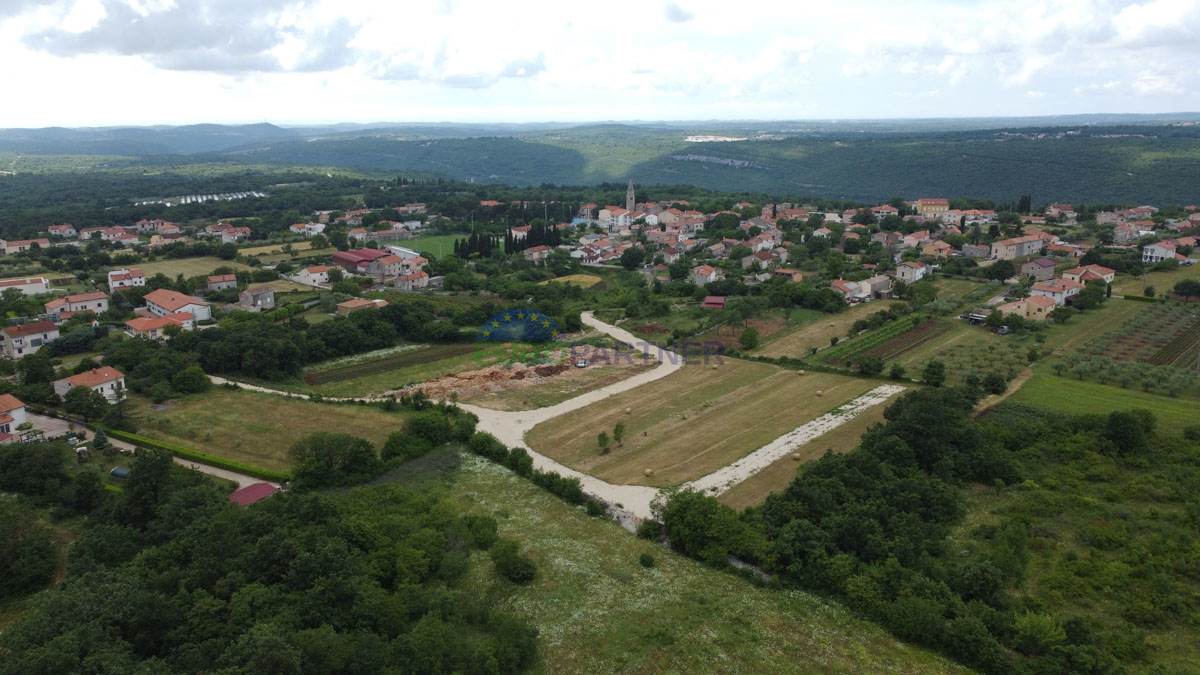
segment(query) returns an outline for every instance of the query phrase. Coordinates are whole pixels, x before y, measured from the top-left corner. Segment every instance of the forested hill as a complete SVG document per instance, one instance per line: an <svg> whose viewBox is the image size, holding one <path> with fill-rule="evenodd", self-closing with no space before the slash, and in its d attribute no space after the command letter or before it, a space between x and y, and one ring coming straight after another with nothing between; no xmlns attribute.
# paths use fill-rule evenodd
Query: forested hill
<svg viewBox="0 0 1200 675"><path fill-rule="evenodd" d="M778 123L610 124L574 126L532 125L436 125L368 128L322 127L284 129L270 125L81 130L0 130L0 153L167 155L194 153L188 160L322 166L430 173L479 183L585 185L632 180L642 185L685 184L723 191L816 196L864 201L927 195L966 196L1003 201L1031 193L1036 200L1099 203L1191 204L1200 200L1200 128L1196 120L1088 121L1069 126L1059 119L1040 127L1002 128L979 122L974 128L935 128L931 122ZM688 137L711 135L743 140L689 143Z"/></svg>
<svg viewBox="0 0 1200 675"><path fill-rule="evenodd" d="M70 128L54 127L35 129L0 129L0 151L34 154L168 155L214 152L246 144L300 138L299 134L270 124L263 123L247 125L227 125L207 124L153 127Z"/></svg>

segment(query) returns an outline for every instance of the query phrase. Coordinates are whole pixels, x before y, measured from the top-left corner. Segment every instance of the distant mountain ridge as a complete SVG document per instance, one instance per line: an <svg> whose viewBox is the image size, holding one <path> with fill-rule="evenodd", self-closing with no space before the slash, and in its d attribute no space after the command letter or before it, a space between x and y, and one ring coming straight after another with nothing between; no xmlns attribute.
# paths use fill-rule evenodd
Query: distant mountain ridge
<svg viewBox="0 0 1200 675"><path fill-rule="evenodd" d="M340 167L433 174L482 183L584 185L632 179L641 184L692 185L718 190L872 201L896 196L945 195L1011 200L1022 194L1044 195L1047 199L1096 203L1200 203L1200 112L1154 115L1080 115L1028 118L885 120L710 121L704 122L472 124L455 123L336 125L283 128L272 124L74 129L0 129L0 151L34 154L161 156L154 161L233 162ZM698 137L724 137L744 140L693 143Z"/></svg>
<svg viewBox="0 0 1200 675"><path fill-rule="evenodd" d="M0 151L7 151L34 154L87 154L142 155L185 154L217 152L246 144L302 138L301 134L267 123L244 125L203 124L179 126L78 128L51 127L36 129L0 129Z"/></svg>

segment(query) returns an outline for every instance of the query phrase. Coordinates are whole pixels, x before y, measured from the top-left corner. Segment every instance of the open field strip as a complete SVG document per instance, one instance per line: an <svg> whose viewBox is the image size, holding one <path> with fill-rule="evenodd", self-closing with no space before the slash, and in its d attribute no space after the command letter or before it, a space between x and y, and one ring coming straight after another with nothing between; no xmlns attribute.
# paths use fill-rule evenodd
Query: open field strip
<svg viewBox="0 0 1200 675"><path fill-rule="evenodd" d="M865 411L904 391L905 387L897 385L882 385L831 412L809 422L782 436L744 457L706 476L686 484L685 487L717 496L819 437L849 422Z"/></svg>
<svg viewBox="0 0 1200 675"><path fill-rule="evenodd" d="M578 478L585 493L615 505L618 519L624 527L633 531L640 520L652 517L651 504L660 493L660 488L643 485L614 484L575 469L534 450L526 443L525 434L539 424L559 417L611 397L664 378L684 368L685 360L681 355L660 350L657 355L661 363L656 367L627 379L544 408L521 411L498 411L462 403L458 406L476 415L479 419L477 429L491 434L507 446L525 448L529 453L536 469L555 472L567 478ZM648 352L656 347L638 341L631 333L595 319L589 311L582 314L583 323ZM285 392L241 383L229 382L243 389L307 399L308 395ZM882 397L882 390L888 391L888 395L857 411L856 415L895 394L901 387L886 385L875 389ZM857 386L864 386L864 381L834 376L846 381ZM829 426L828 431L851 420L855 417L848 416L837 424ZM765 459L755 471L771 466L773 460ZM741 464L748 478L756 472L748 470L751 464ZM720 372L693 366L694 371ZM226 383L224 379L213 377L215 383ZM749 367L759 365L740 361ZM820 436L810 435L808 442ZM856 406L858 398L849 405Z"/></svg>
<svg viewBox="0 0 1200 675"><path fill-rule="evenodd" d="M236 271L248 270L253 269L244 264L211 256L175 259L161 259L157 261L137 263L129 266L141 269L148 279L156 274L161 273L173 279L180 273L186 278L209 275L216 269L220 267L229 267Z"/></svg>
<svg viewBox="0 0 1200 675"><path fill-rule="evenodd" d="M872 313L888 309L892 304L886 300L879 300L853 306L842 312L808 322L789 332L782 332L767 342L753 354L774 358L782 356L801 358L808 356L810 348L829 348L832 336L845 340L855 321L865 318Z"/></svg>

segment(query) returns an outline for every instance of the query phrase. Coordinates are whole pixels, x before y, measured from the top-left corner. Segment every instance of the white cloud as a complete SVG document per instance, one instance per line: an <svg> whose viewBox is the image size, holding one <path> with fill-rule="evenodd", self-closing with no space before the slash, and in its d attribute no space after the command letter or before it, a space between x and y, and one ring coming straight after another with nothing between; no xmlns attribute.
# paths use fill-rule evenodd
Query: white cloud
<svg viewBox="0 0 1200 675"><path fill-rule="evenodd" d="M5 74L30 100L56 100L62 90L92 92L94 104L51 111L8 109L5 117L36 123L79 124L96 115L125 115L154 123L167 114L217 120L249 114L282 120L294 117L297 101L340 101L349 105L308 107L303 114L338 118L489 119L505 115L534 119L698 118L721 115L859 117L999 114L1128 111L1200 109L1200 80L1194 65L1200 53L1200 0L976 0L968 5L937 0L850 0L840 3L729 2L714 0L611 0L607 3L563 3L546 0L500 3L489 0L407 0L401 3L351 0L0 0L0 61L22 64L21 73ZM127 105L148 92L167 100L189 101L179 110ZM890 100L877 94L900 89Z"/></svg>

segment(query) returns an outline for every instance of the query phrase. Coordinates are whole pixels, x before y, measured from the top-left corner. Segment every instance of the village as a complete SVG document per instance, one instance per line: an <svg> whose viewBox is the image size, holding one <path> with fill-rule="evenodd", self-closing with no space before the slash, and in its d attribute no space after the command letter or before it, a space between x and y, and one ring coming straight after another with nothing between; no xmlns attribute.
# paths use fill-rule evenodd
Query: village
<svg viewBox="0 0 1200 675"><path fill-rule="evenodd" d="M432 189L415 202L403 190L341 201L345 208L230 218L141 218L126 226L47 225L33 238L3 241L0 259L0 447L61 449L66 473L118 495L133 489L139 463L158 455L216 485L231 509L288 502L277 495L421 475L474 475L484 457L593 518L642 536L662 526L664 504L695 495L736 518L751 518L832 458L856 456L908 401L963 395L982 425L1032 411L1073 420L1121 419L1131 406L1153 416L1160 434L1200 437L1193 415L1200 393L1200 266L1195 265L1200 209L1194 206L1033 204L927 197L848 205L831 200L753 202L723 194L678 197L653 186L641 201L631 181L623 200L548 203L533 199L438 202ZM492 329L535 319L550 341L526 344L518 333L490 341ZM312 460L314 443L328 454L346 442L360 449L355 461ZM998 460L980 464L1013 481L1014 471ZM1027 482L1004 487L1005 499L1032 489ZM447 421L451 433L426 425L433 416Z"/></svg>
<svg viewBox="0 0 1200 675"><path fill-rule="evenodd" d="M185 225L149 218L122 227L76 229L68 224L48 226L40 239L0 241L9 263L22 265L70 250L115 251L122 264L84 274L11 277L0 280L6 299L28 298L23 316L9 310L9 324L0 331L0 354L17 362L59 342L55 354L69 355L64 336L80 331L90 336L118 335L164 343L185 333L234 325L255 314L276 323L302 319L311 324L421 298L475 302L489 298L479 291L484 261L495 270L553 266L566 283L593 285L619 271L642 279L644 299L662 298L674 308L661 326L637 317L633 304L621 315L604 314L632 331L629 339L658 341L657 334L715 339L722 349L737 348L772 358L811 358L820 350L823 364L858 376L878 371L862 364L877 354L896 358L952 328L944 319L910 325L907 316L869 332L877 343L892 332L904 346L894 351L852 344L875 325L868 302L909 301L953 287L960 297L942 300L964 324L980 324L979 332L1028 334L1098 304L1098 298L1155 295L1147 275L1173 279L1192 264L1200 210L1191 206L1164 217L1153 205L1079 214L1070 204L1050 204L1036 214L952 207L949 198L924 198L828 212L791 203L735 203L728 209L705 213L678 199L638 202L630 181L625 206L581 204L570 222L535 221L465 237L431 234L431 224L448 225L424 203L404 203L391 208L317 212L262 242L237 220ZM469 361L458 357L419 371L437 384L324 389L351 397L408 395L417 389L439 396L483 396L504 411L544 376L562 390L550 402L598 389L633 375L597 365L588 376L569 369L504 373L496 368L471 370ZM87 353L54 360L64 365L51 383L59 402L71 387L87 386L113 405L126 396L125 374ZM756 297L786 297L788 303L856 319L845 335L771 322L778 310L745 310ZM8 393L11 419L0 427L6 442L45 432L31 423L16 397ZM157 251L193 245L222 247L220 256L158 260ZM732 340L721 335L733 306L743 310ZM317 396L322 388L298 383L289 390ZM480 210L508 207L496 200L482 200ZM317 363L305 381L322 381ZM1183 278L1183 300L1194 294ZM403 358L380 368L404 367Z"/></svg>

